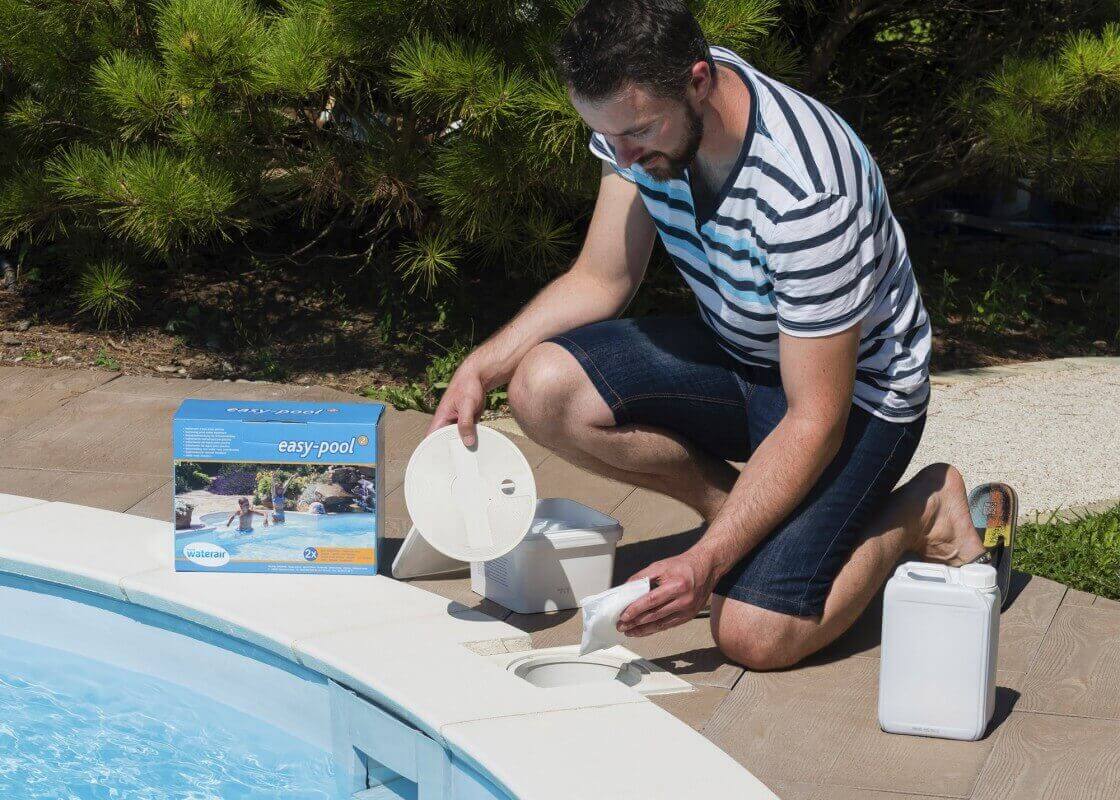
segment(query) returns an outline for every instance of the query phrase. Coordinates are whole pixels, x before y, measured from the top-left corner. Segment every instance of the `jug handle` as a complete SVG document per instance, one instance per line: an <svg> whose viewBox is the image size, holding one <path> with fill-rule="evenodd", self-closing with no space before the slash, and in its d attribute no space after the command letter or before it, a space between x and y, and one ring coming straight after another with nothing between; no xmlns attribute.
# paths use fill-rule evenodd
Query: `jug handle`
<svg viewBox="0 0 1120 800"><path fill-rule="evenodd" d="M906 569L908 575L912 574L925 575L933 577L939 577L946 583L952 583L951 574L947 566L939 564L932 564L915 562L908 565Z"/></svg>

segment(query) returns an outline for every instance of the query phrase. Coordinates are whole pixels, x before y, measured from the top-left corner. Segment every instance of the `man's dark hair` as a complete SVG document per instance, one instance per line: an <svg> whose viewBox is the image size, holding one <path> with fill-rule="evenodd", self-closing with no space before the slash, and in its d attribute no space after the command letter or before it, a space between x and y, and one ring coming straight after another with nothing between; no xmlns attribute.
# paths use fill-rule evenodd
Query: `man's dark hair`
<svg viewBox="0 0 1120 800"><path fill-rule="evenodd" d="M682 98L687 87L691 69L697 61L708 61L715 80L716 69L703 33L696 19L681 0L588 0L575 15L557 43L554 53L561 78L570 85L575 94L592 101L599 101L613 96L630 83L640 85L659 97Z"/></svg>

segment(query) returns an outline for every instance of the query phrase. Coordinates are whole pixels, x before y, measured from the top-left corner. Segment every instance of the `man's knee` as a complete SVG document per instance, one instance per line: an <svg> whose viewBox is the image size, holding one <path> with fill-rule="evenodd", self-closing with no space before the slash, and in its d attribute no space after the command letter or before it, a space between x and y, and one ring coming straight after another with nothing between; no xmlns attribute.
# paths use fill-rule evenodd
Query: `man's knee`
<svg viewBox="0 0 1120 800"><path fill-rule="evenodd" d="M528 434L546 436L572 422L573 412L579 408L587 379L582 369L572 356L557 344L545 342L534 347L523 358L510 382L508 389L508 401L514 417Z"/></svg>
<svg viewBox="0 0 1120 800"><path fill-rule="evenodd" d="M754 671L764 671L780 669L794 665L803 657L800 628L795 618L744 603L716 597L713 601L711 620L711 632L717 646L727 658Z"/></svg>

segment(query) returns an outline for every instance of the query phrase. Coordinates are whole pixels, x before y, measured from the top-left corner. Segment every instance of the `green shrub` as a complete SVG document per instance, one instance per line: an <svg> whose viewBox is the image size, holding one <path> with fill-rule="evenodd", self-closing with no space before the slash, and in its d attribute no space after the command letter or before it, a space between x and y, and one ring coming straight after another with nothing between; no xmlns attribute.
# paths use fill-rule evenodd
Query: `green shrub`
<svg viewBox="0 0 1120 800"><path fill-rule="evenodd" d="M456 343L446 350L444 354L433 359L425 370L425 379L424 383L414 382L399 386L386 386L368 387L362 391L362 395L393 406L399 410L415 410L427 413L434 412L455 371L470 352L470 348L462 343ZM495 389L488 393L485 402L485 410L498 410L506 403L507 393L504 389Z"/></svg>
<svg viewBox="0 0 1120 800"><path fill-rule="evenodd" d="M1013 566L1023 571L1055 580L1074 588L1120 601L1120 503L1100 514L1078 514L1064 518L1056 512L1045 516L1037 515L1033 521L1019 527Z"/></svg>
<svg viewBox="0 0 1120 800"><path fill-rule="evenodd" d="M529 289L571 262L599 180L599 162L586 150L589 131L571 104L548 52L581 1L545 0L410 3L399 0L136 0L75 5L67 0L0 0L0 247L25 252L30 264L70 264L79 276L75 304L102 326L127 321L135 306L133 276L199 261L253 265L337 259L391 295L446 293L471 279L521 281ZM883 169L895 209L985 170L1097 211L1114 208L1120 145L1120 33L1112 0L1054 0L1021 4L1008 14L993 0L956 6L951 13L931 0L854 3L840 0L689 0L709 43L731 47L764 71L831 103L856 127ZM282 379L283 367L272 352L254 353L252 373ZM431 388L419 385L391 398L404 406L431 405ZM276 229L273 256L246 258L247 248Z"/></svg>
<svg viewBox="0 0 1120 800"><path fill-rule="evenodd" d="M123 265L110 261L103 261L89 265L80 276L77 291L79 302L77 311L93 316L99 328L107 327L110 323L119 325L127 322L138 305L133 298L134 282Z"/></svg>

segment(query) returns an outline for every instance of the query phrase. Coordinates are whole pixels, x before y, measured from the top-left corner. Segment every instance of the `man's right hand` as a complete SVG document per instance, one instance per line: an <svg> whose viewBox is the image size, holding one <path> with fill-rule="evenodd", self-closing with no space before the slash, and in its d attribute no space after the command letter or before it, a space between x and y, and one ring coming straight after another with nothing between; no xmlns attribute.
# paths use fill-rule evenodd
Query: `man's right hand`
<svg viewBox="0 0 1120 800"><path fill-rule="evenodd" d="M477 442L476 423L480 420L485 401L486 390L479 372L473 365L464 362L454 374L435 412L428 434L440 428L453 423L457 424L461 439L467 447L473 447Z"/></svg>

